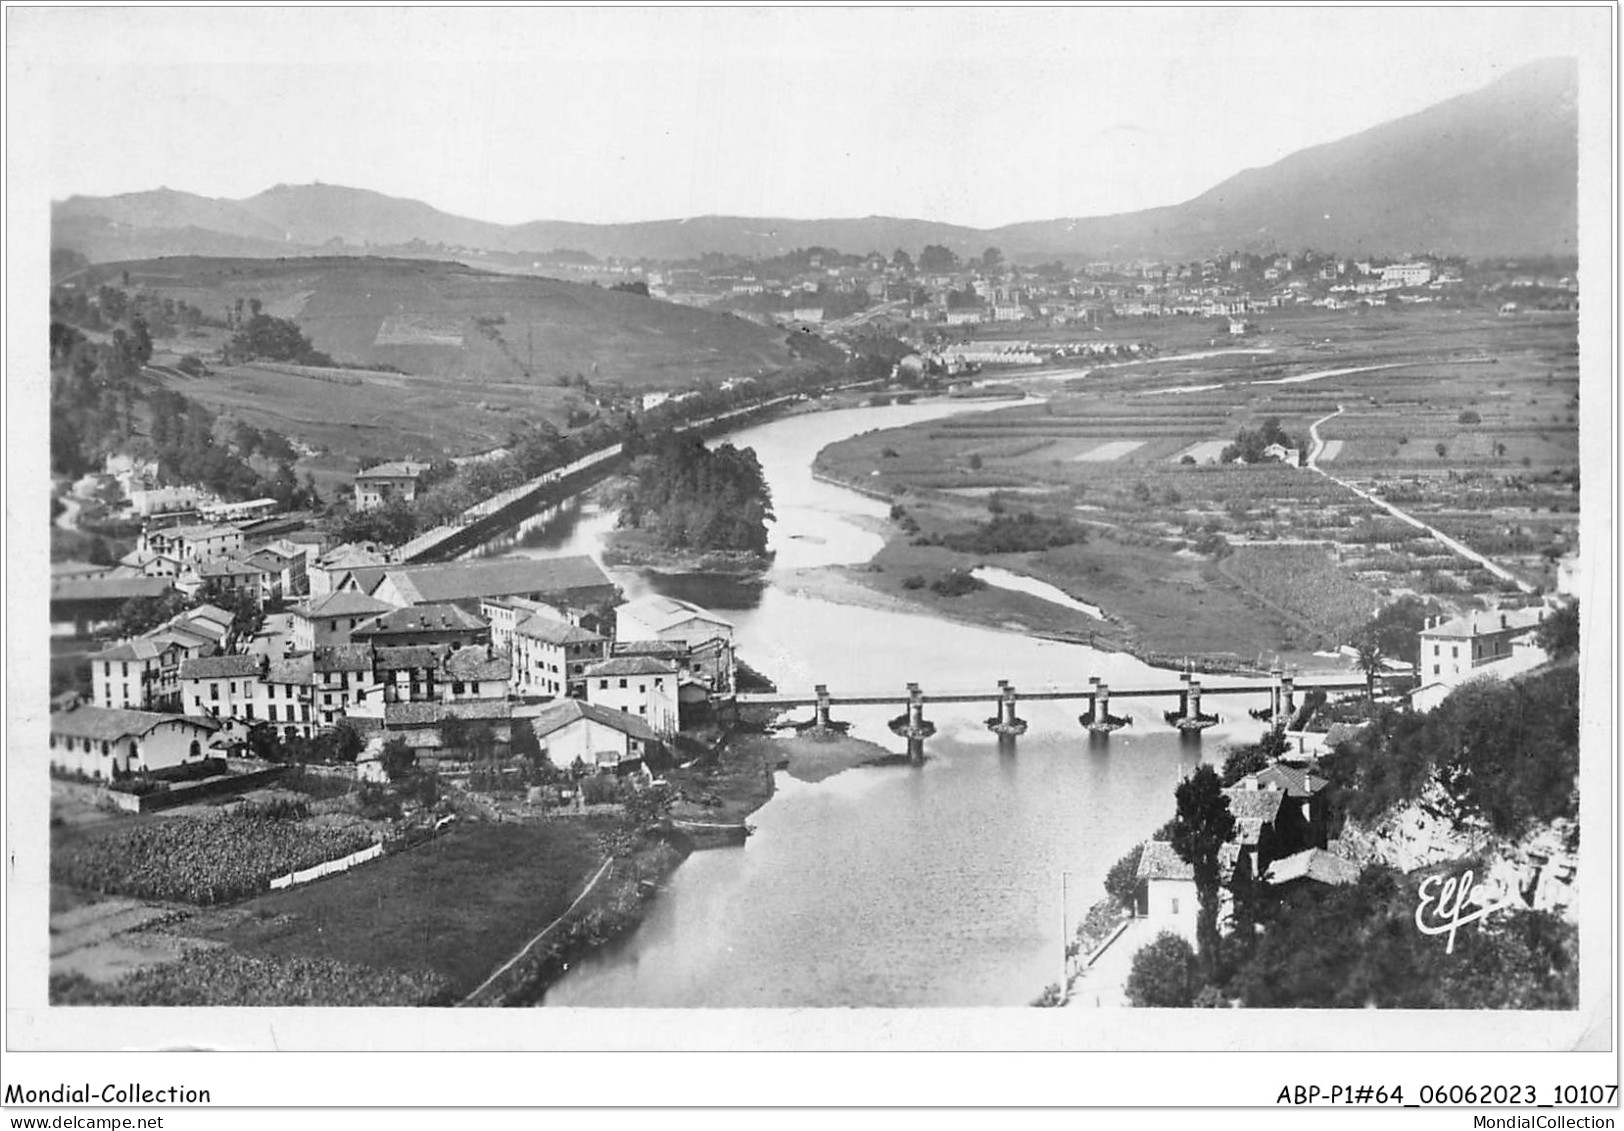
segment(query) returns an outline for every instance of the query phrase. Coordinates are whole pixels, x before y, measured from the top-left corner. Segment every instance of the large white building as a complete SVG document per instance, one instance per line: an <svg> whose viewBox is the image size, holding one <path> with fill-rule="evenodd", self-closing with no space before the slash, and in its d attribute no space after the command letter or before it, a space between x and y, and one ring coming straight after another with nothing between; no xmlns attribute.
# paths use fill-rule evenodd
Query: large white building
<svg viewBox="0 0 1624 1131"><path fill-rule="evenodd" d="M1533 668L1546 660L1545 652L1533 641L1535 631L1544 618L1544 607L1479 611L1448 619L1441 617L1430 618L1419 635L1420 653L1417 669L1419 686L1411 695L1411 703L1418 711L1432 710L1460 685L1477 678L1505 678Z"/></svg>
<svg viewBox="0 0 1624 1131"><path fill-rule="evenodd" d="M565 699L547 705L529 721L544 755L558 768L568 770L577 762L588 768L609 769L643 759L650 748L658 743L659 738L641 718L574 699ZM527 725L516 720L515 725Z"/></svg>
<svg viewBox="0 0 1624 1131"><path fill-rule="evenodd" d="M58 772L82 774L95 779L108 780L134 772L156 770L201 760L209 754L209 742L220 725L210 719L90 706L81 706L69 711L53 713L50 717L49 748L51 768Z"/></svg>
<svg viewBox="0 0 1624 1131"><path fill-rule="evenodd" d="M358 473L354 479L355 509L362 511L383 507L393 498L409 503L415 499L420 478L429 465L424 463L401 461L377 465Z"/></svg>
<svg viewBox="0 0 1624 1131"><path fill-rule="evenodd" d="M611 659L587 668L584 674L587 702L641 719L657 734L667 737L678 730L678 670L674 663L650 657L631 656Z"/></svg>

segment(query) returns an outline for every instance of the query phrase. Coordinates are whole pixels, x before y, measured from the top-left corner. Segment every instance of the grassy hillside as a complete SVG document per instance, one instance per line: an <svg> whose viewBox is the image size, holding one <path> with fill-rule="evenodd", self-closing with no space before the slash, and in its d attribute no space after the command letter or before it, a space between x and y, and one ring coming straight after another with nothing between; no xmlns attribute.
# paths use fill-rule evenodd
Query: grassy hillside
<svg viewBox="0 0 1624 1131"><path fill-rule="evenodd" d="M148 375L212 409L350 458L362 460L467 453L498 445L524 419L563 423L571 410L596 411L595 396L689 387L783 368L793 361L783 336L734 317L578 284L483 272L454 263L356 257L255 260L179 257L96 265L72 279L93 293L101 284L196 306L211 323L177 338L159 339ZM293 320L315 345L341 365L372 368L323 370L264 364L225 366L218 359L229 313L259 302L265 313ZM190 378L173 366L188 353L199 356L212 372Z"/></svg>

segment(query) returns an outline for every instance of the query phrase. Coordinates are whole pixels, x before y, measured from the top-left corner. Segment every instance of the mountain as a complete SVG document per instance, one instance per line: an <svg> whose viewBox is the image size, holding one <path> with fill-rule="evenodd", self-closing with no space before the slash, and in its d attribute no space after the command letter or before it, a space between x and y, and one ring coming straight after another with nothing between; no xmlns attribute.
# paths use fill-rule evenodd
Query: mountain
<svg viewBox="0 0 1624 1131"><path fill-rule="evenodd" d="M764 258L815 244L856 253L942 244L967 257L997 245L1011 258L1188 258L1230 249L1259 250L1312 247L1349 253L1396 254L1425 251L1472 256L1573 254L1577 243L1577 64L1569 58L1531 63L1482 88L1344 139L1300 151L1264 168L1245 170L1186 203L1113 216L1036 221L989 230L890 217L813 220L716 216L607 225L547 221L502 225L451 215L421 202L330 185L278 186L241 201L218 200L165 189L105 198L75 197L53 205L53 241L100 261L167 254L294 255L431 246L508 253L540 253L567 247L602 257L689 259L711 252Z"/></svg>
<svg viewBox="0 0 1624 1131"><path fill-rule="evenodd" d="M1546 60L1517 69L1488 86L1336 142L1300 151L1266 167L1244 171L1185 204L1116 216L1012 225L992 233L1007 253L1186 256L1208 254L1217 249L1316 248L1387 254L1427 251L1471 256L1569 254L1577 252L1577 66L1573 60Z"/></svg>

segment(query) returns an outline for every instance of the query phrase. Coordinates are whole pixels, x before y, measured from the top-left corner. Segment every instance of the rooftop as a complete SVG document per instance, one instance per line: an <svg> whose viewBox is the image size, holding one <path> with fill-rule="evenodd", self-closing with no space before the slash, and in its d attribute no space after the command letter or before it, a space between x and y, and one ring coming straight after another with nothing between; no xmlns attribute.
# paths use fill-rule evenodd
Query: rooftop
<svg viewBox="0 0 1624 1131"><path fill-rule="evenodd" d="M1543 608L1533 608L1474 611L1445 621L1441 621L1423 629L1421 635L1429 637L1465 638L1472 636L1507 631L1520 631L1535 627L1543 620Z"/></svg>
<svg viewBox="0 0 1624 1131"><path fill-rule="evenodd" d="M1262 786L1274 785L1285 791L1286 795L1293 798L1310 797L1328 786L1329 782L1306 768L1292 766L1285 763L1277 763L1251 776Z"/></svg>
<svg viewBox="0 0 1624 1131"><path fill-rule="evenodd" d="M73 710L51 714L50 729L53 734L111 742L126 737L138 737L145 734L161 723L173 721L184 721L212 731L218 729L220 724L210 718L88 706L81 706Z"/></svg>
<svg viewBox="0 0 1624 1131"><path fill-rule="evenodd" d="M266 683L307 685L313 683L315 667L314 656L310 653L270 660L264 678Z"/></svg>
<svg viewBox="0 0 1624 1131"><path fill-rule="evenodd" d="M458 649L446 657L444 666L448 676L454 680L467 681L507 680L512 674L511 662L507 654L499 651L493 651L486 645L472 645Z"/></svg>
<svg viewBox="0 0 1624 1131"><path fill-rule="evenodd" d="M1358 866L1323 849L1311 848L1274 862L1266 869L1266 881L1272 884L1280 884L1304 878L1327 884L1342 885L1356 882L1361 874Z"/></svg>
<svg viewBox="0 0 1624 1131"><path fill-rule="evenodd" d="M70 578L53 581L49 598L53 602L128 600L132 598L159 597L172 590L171 579L159 577L140 577L118 578L95 577L91 578Z"/></svg>
<svg viewBox="0 0 1624 1131"><path fill-rule="evenodd" d="M381 670L406 670L418 668L438 669L447 653L447 646L443 645L379 647L375 651L374 668Z"/></svg>
<svg viewBox="0 0 1624 1131"><path fill-rule="evenodd" d="M647 656L621 656L595 664L585 670L584 675L588 677L632 676L639 675L674 675L677 669L672 663Z"/></svg>
<svg viewBox="0 0 1624 1131"><path fill-rule="evenodd" d="M650 594L617 607L617 616L631 617L658 630L663 630L696 618L731 628L731 622L697 605L664 595Z"/></svg>
<svg viewBox="0 0 1624 1131"><path fill-rule="evenodd" d="M415 479L430 467L427 463L405 461L383 463L359 472L356 476L356 480L378 478L382 479L409 478Z"/></svg>
<svg viewBox="0 0 1624 1131"><path fill-rule="evenodd" d="M255 655L225 655L196 658L186 661L180 666L179 677L183 679L202 679L252 677L260 675L262 657Z"/></svg>
<svg viewBox="0 0 1624 1131"><path fill-rule="evenodd" d="M412 634L429 631L477 632L489 627L484 619L453 604L430 604L397 609L378 615L355 630L353 636L384 636L394 634Z"/></svg>
<svg viewBox="0 0 1624 1131"><path fill-rule="evenodd" d="M640 718L618 711L574 699L564 699L547 705L533 717L532 724L535 735L542 738L580 720L585 719L618 731L640 741L653 742L659 740L651 728Z"/></svg>
<svg viewBox="0 0 1624 1131"><path fill-rule="evenodd" d="M393 608L389 603L360 592L341 591L310 599L295 606L292 611L307 619L322 617L374 617Z"/></svg>
<svg viewBox="0 0 1624 1131"><path fill-rule="evenodd" d="M553 645L598 642L604 640L602 636L568 622L541 615L532 615L515 627L515 633Z"/></svg>
<svg viewBox="0 0 1624 1131"><path fill-rule="evenodd" d="M313 654L315 670L319 672L332 671L366 671L371 669L373 662L373 649L368 644L349 644L325 646L316 648Z"/></svg>
<svg viewBox="0 0 1624 1131"><path fill-rule="evenodd" d="M545 559L520 558L409 567L390 568L387 573L406 602L411 606L507 595L535 593L560 593L581 589L613 589L612 582L589 556L574 556Z"/></svg>

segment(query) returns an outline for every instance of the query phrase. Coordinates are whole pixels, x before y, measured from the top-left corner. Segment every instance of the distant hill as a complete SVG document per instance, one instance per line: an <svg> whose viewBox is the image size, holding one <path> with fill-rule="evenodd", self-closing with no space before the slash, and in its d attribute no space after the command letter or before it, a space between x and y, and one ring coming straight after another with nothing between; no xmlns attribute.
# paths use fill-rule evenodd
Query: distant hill
<svg viewBox="0 0 1624 1131"><path fill-rule="evenodd" d="M1227 250L1319 248L1349 253L1392 254L1426 251L1473 256L1574 254L1577 240L1577 65L1571 58L1532 63L1481 89L1344 139L1297 152L1268 167L1244 171L1184 204L1113 216L1039 221L986 230L891 217L809 220L713 216L605 226L544 220L507 226L455 216L419 202L336 185L278 186L241 201L218 200L165 189L105 198L74 197L53 206L53 241L98 261L165 254L306 255L384 249L423 252L423 245L513 253L575 248L600 257L687 259L710 252L767 257L814 244L852 253L905 249L915 256L925 244L942 244L967 257L993 245L1020 259L1147 256L1182 259Z"/></svg>
<svg viewBox="0 0 1624 1131"><path fill-rule="evenodd" d="M561 377L581 374L596 384L685 389L705 380L751 375L793 362L784 334L735 317L577 283L475 270L456 263L356 256L262 260L222 257L179 257L99 264L84 271L85 283L118 282L128 273L128 287L184 301L213 316L257 299L267 313L295 320L317 348L345 364L394 367L413 374L470 382L496 381L552 385Z"/></svg>
<svg viewBox="0 0 1624 1131"><path fill-rule="evenodd" d="M1574 254L1577 250L1577 67L1573 60L1548 60L1522 67L1488 86L1342 140L1297 152L1268 167L1244 171L1183 205L1115 216L1012 225L992 233L1007 253L1196 256L1218 249L1313 248L1379 254L1432 251L1472 256Z"/></svg>

